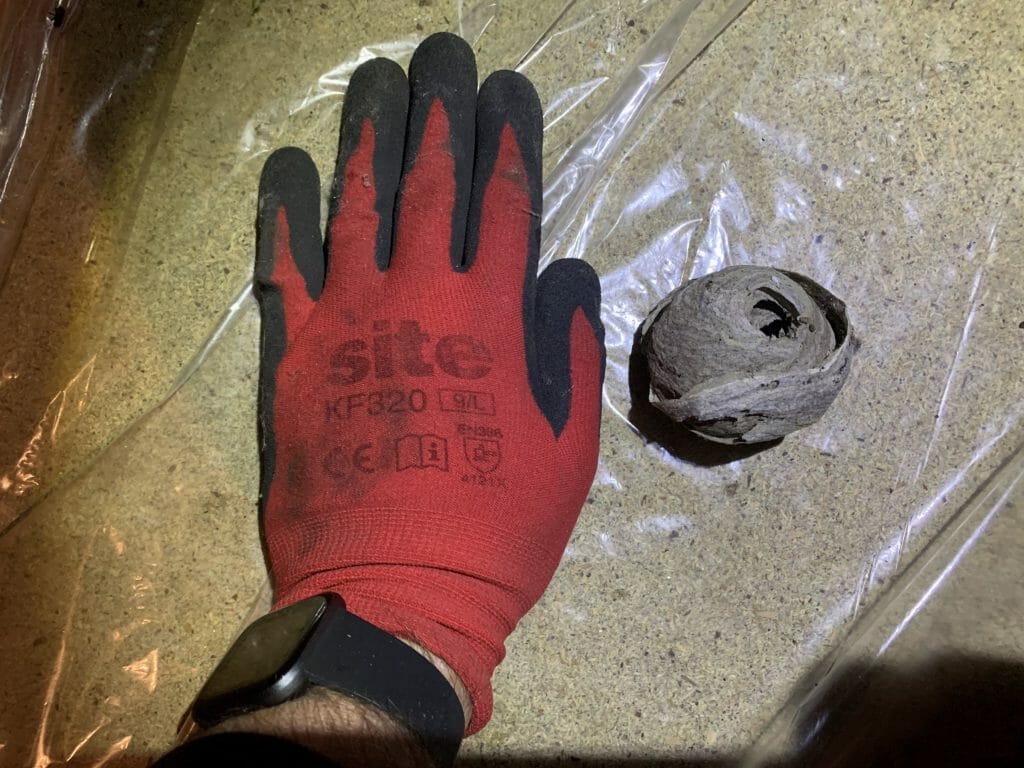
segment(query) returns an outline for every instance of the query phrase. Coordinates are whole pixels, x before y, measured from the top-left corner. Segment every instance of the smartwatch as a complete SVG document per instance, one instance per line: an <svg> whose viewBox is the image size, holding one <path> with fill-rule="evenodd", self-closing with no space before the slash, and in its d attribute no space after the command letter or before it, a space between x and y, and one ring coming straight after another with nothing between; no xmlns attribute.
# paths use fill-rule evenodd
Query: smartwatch
<svg viewBox="0 0 1024 768"><path fill-rule="evenodd" d="M309 686L319 686L363 700L403 722L416 734L437 768L449 768L454 762L465 728L464 712L454 689L433 664L397 638L348 612L340 596L322 593L263 616L244 630L212 673L194 701L190 715L196 724L206 729L229 717L280 704L300 696Z"/></svg>

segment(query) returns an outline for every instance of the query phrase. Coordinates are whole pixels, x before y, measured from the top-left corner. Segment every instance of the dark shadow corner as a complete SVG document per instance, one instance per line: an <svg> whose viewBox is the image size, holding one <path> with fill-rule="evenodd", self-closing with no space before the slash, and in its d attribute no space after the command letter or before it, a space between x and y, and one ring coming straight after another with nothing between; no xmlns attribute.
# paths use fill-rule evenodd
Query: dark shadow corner
<svg viewBox="0 0 1024 768"><path fill-rule="evenodd" d="M985 768L1024 767L1024 661L948 653L909 664L884 664L856 665L840 671L797 722L797 740L805 745L800 754L778 765L841 768L932 768L946 766L981 766ZM809 691L812 680L803 685Z"/></svg>
<svg viewBox="0 0 1024 768"><path fill-rule="evenodd" d="M589 755L584 753L545 757L534 756L491 758L470 758L457 761L456 768L571 768L575 767L582 768L728 768L736 763L722 760L694 758L646 757L641 755L635 756L611 757L596 755Z"/></svg>

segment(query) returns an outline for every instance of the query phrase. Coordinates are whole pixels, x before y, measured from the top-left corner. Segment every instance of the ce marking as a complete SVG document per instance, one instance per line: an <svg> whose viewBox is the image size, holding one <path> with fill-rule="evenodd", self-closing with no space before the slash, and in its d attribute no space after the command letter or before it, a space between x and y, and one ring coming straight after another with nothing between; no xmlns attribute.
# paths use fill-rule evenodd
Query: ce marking
<svg viewBox="0 0 1024 768"><path fill-rule="evenodd" d="M352 455L352 463L355 468L366 474L370 474L376 471L375 463L376 457L373 451L375 446L370 442L365 442L357 446Z"/></svg>

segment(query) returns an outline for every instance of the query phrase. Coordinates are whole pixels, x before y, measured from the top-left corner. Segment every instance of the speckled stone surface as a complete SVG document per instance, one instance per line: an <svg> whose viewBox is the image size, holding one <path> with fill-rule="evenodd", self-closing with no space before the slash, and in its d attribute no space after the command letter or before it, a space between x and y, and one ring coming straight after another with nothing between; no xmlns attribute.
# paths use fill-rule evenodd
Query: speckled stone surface
<svg viewBox="0 0 1024 768"><path fill-rule="evenodd" d="M463 748L467 758L508 755L586 756L733 755L759 734L801 675L839 641L856 617L1024 436L1019 360L1024 349L1024 288L1017 249L1024 233L1020 188L1024 22L1001 2L916 6L848 1L754 3L679 77L680 60L728 3L705 4L686 27L678 4L614 2L545 3L465 5L460 25L479 52L481 70L522 63L547 104L548 256L586 256L602 273L610 348L601 468L566 557L545 597L508 640L508 657L495 676L495 719ZM235 632L260 602L265 579L255 523L255 307L243 299L197 371L184 375L251 273L256 180L265 153L285 143L305 146L323 169L330 166L344 82L360 55L392 54L404 63L423 33L460 28L456 2L299 3L241 0L210 5L153 3L119 17L112 3L94 3L69 21L68 83L88 82L104 61L115 89L68 87L48 172L0 300L0 325L19 329L0 340L0 478L25 454L38 483L0 498L6 516L32 510L0 539L0 745L0 765L22 766L39 754L96 761L109 752L131 766L169 745L180 713ZM806 272L846 301L861 344L848 385L822 421L767 451L728 462L671 436L645 442L628 423L627 359L633 331L652 304L684 278L736 263L759 263ZM145 52L110 53L148 24L154 29Z"/></svg>

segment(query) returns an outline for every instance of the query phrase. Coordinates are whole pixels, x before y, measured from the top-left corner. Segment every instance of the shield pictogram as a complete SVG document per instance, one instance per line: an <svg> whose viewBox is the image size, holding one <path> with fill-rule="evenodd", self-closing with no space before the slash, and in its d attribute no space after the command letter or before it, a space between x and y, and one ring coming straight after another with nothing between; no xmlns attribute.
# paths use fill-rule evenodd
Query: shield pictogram
<svg viewBox="0 0 1024 768"><path fill-rule="evenodd" d="M470 438L464 438L464 450L466 458L472 467L483 473L491 472L499 466L500 460L500 442L493 440Z"/></svg>

